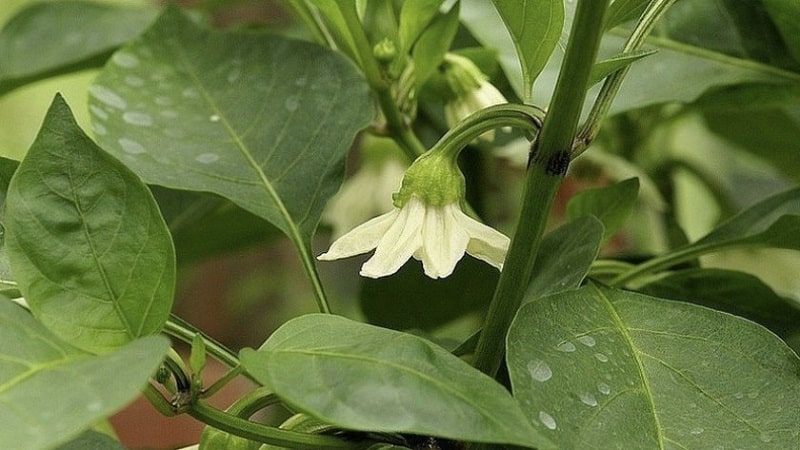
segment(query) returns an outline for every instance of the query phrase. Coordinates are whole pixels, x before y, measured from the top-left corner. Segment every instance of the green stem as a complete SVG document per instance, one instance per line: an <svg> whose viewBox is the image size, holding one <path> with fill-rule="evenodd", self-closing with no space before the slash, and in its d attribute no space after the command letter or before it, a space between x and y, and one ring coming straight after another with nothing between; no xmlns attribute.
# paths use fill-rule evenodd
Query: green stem
<svg viewBox="0 0 800 450"><path fill-rule="evenodd" d="M188 414L206 424L225 432L250 440L277 446L298 449L357 449L364 447L358 444L349 442L333 436L305 434L258 424L219 410L208 405L198 400L187 409Z"/></svg>
<svg viewBox="0 0 800 450"><path fill-rule="evenodd" d="M228 371L225 375L215 381L212 385L207 388L203 389L202 393L202 397L206 398L212 396L226 385L231 381L240 375L244 374L244 370L242 366L237 366Z"/></svg>
<svg viewBox="0 0 800 450"><path fill-rule="evenodd" d="M581 0L578 4L570 38L549 111L544 121L542 129L534 144L534 153L526 182L521 214L508 254L477 345L474 364L477 368L491 376L496 374L502 362L506 333L527 289L533 266L554 198L570 160L569 156L586 91L589 78L601 37L604 14L608 1Z"/></svg>
<svg viewBox="0 0 800 450"><path fill-rule="evenodd" d="M349 28L361 61L362 69L370 86L377 96L378 103L385 118L387 130L411 161L412 161L427 150L414 133L405 117L400 111L391 91L391 83L384 74L378 62L374 56L372 47L359 20L356 8L356 2L352 1L337 2L343 17Z"/></svg>
<svg viewBox="0 0 800 450"><path fill-rule="evenodd" d="M721 250L747 246L746 242L741 243L721 242L702 245L693 244L689 246L649 260L623 273L612 279L609 283L612 286L621 286L639 278L650 274L696 258L699 256Z"/></svg>
<svg viewBox="0 0 800 450"><path fill-rule="evenodd" d="M242 418L247 419L257 412L267 407L280 403L280 399L273 393L266 388L262 387L254 390L246 394L240 398L232 405L228 408L228 412Z"/></svg>
<svg viewBox="0 0 800 450"><path fill-rule="evenodd" d="M577 138L573 157L583 152L594 139L599 131L601 125L608 113L614 98L618 92L625 77L630 69L630 64L611 75L606 79L596 100ZM640 49L656 23L666 11L676 0L653 0L639 19L622 50L622 54Z"/></svg>

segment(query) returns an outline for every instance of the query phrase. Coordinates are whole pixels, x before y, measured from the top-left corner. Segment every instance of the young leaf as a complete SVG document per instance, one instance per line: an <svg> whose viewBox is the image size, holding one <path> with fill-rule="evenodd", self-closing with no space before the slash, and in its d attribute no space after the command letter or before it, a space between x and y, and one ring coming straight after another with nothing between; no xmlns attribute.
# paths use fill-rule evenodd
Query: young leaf
<svg viewBox="0 0 800 450"><path fill-rule="evenodd" d="M417 45L413 49L412 55L415 65L415 74L417 86L421 87L435 71L449 49L458 30L459 22L460 3L455 3L448 12L435 18L431 24L419 38Z"/></svg>
<svg viewBox="0 0 800 450"><path fill-rule="evenodd" d="M787 46L796 60L800 61L800 4L793 0L763 0L764 7L772 18Z"/></svg>
<svg viewBox="0 0 800 450"><path fill-rule="evenodd" d="M366 83L351 64L333 52L311 44L259 33L235 31L219 32L201 29L174 8L169 8L145 34L116 53L90 90L90 106L100 145L123 160L147 182L178 189L214 192L278 226L303 252L319 220L322 208L341 182L345 154L355 134L373 116Z"/></svg>
<svg viewBox="0 0 800 450"><path fill-rule="evenodd" d="M77 436L95 422L115 412L134 399L160 362L168 347L167 339L155 336L139 339L109 354L98 356L88 355L62 342L21 308L7 301L0 301L0 374L0 402L3 406L0 410L0 448L20 450L46 450Z"/></svg>
<svg viewBox="0 0 800 450"><path fill-rule="evenodd" d="M67 0L56 2L36 2L23 9L6 24L0 32L0 53L3 57L3 62L0 66L0 95L25 84L56 75L102 65L110 51L139 34L156 18L157 9L141 9L84 1Z"/></svg>
<svg viewBox="0 0 800 450"><path fill-rule="evenodd" d="M441 5L444 0L407 0L401 5L399 24L398 37L401 54L405 54L409 51L425 29L438 14Z"/></svg>
<svg viewBox="0 0 800 450"><path fill-rule="evenodd" d="M10 182L5 211L6 247L13 272L34 316L61 338L73 345L91 352L106 352L142 336L158 333L167 319L172 305L175 279L175 261L171 238L152 196L146 186L122 164L104 152L84 134L72 117L70 109L60 96L56 96L35 141Z"/></svg>
<svg viewBox="0 0 800 450"><path fill-rule="evenodd" d="M529 0L507 1L493 0L494 5L510 33L520 61L524 92L523 99L529 99L532 86L537 76L545 66L561 36L564 23L564 8L562 0Z"/></svg>
<svg viewBox="0 0 800 450"><path fill-rule="evenodd" d="M508 364L514 395L525 406L529 419L561 448L634 448L638 449L689 448L739 448L782 449L794 447L800 434L800 416L791 413L800 401L800 359L777 337L752 322L705 308L592 285L578 290L567 291L524 305L513 323L508 336Z"/></svg>
<svg viewBox="0 0 800 450"><path fill-rule="evenodd" d="M603 236L603 224L593 216L585 216L576 219L558 228L544 237L537 255L532 274L531 282L526 293L524 301L532 301L540 297L564 290L578 287L585 277L598 254Z"/></svg>
<svg viewBox="0 0 800 450"><path fill-rule="evenodd" d="M645 9L651 0L614 0L609 6L605 19L605 28L610 29L629 21L639 17Z"/></svg>
<svg viewBox="0 0 800 450"><path fill-rule="evenodd" d="M758 323L783 336L800 328L800 308L795 301L780 296L756 276L730 270L697 268L677 271L646 285L639 289L643 293L663 298L667 298L694 303L738 315Z"/></svg>
<svg viewBox="0 0 800 450"><path fill-rule="evenodd" d="M245 349L241 352L242 363L248 372L295 409L343 428L371 431L412 433L467 441L501 443L541 448L552 448L551 443L533 430L515 402L502 386L443 349L419 337L356 322L338 316L313 314L289 321L271 336L259 350Z"/></svg>
<svg viewBox="0 0 800 450"><path fill-rule="evenodd" d="M629 216L633 208L638 195L639 185L638 179L632 178L606 187L584 191L571 198L566 209L567 215L570 220L574 220L582 216L591 215L598 218L604 225L603 241L609 239L622 227Z"/></svg>
<svg viewBox="0 0 800 450"><path fill-rule="evenodd" d="M640 50L627 53L619 54L607 59L597 62L593 67L588 85L591 86L601 81L618 70L622 69L645 57L657 52L654 50Z"/></svg>

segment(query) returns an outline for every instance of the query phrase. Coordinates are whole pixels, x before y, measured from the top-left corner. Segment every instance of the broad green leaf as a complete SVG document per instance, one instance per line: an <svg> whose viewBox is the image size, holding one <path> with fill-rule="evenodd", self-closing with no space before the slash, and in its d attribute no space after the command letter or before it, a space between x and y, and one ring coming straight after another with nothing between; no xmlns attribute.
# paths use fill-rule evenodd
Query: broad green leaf
<svg viewBox="0 0 800 450"><path fill-rule="evenodd" d="M177 189L212 192L231 200L243 208L267 220L286 233L299 248L303 248L316 227L325 201L336 192L341 181L345 154L355 134L373 115L365 82L351 64L333 52L311 44L259 33L235 31L217 32L199 28L174 8L169 8L144 35L118 51L90 89L90 107L99 142L143 178L146 182Z"/></svg>
<svg viewBox="0 0 800 450"><path fill-rule="evenodd" d="M58 447L57 450L125 450L121 443L109 436L105 434L90 430L83 433L77 438L64 445Z"/></svg>
<svg viewBox="0 0 800 450"><path fill-rule="evenodd" d="M746 320L698 306L653 298L638 294L591 285L578 290L567 291L523 305L509 330L507 359L514 394L535 426L563 449L609 448L652 449L678 448L693 449L729 448L786 449L795 446L800 436L800 416L794 413L800 400L800 359L778 338L763 328Z"/></svg>
<svg viewBox="0 0 800 450"><path fill-rule="evenodd" d="M564 23L564 6L562 0L525 0L511 1L493 0L494 5L510 33L516 49L522 71L523 99L530 99L530 92L536 78L545 66L561 36Z"/></svg>
<svg viewBox="0 0 800 450"><path fill-rule="evenodd" d="M402 5L400 12L398 37L401 53L406 55L423 32L438 14L443 0L405 0Z"/></svg>
<svg viewBox="0 0 800 450"><path fill-rule="evenodd" d="M331 36L340 50L347 55L354 61L360 62L355 42L338 4L340 0L310 0L310 3L317 7L322 17L324 18Z"/></svg>
<svg viewBox="0 0 800 450"><path fill-rule="evenodd" d="M248 372L293 408L343 428L371 431L398 432L436 436L467 441L501 443L544 448L552 447L549 441L533 430L517 404L500 384L439 347L419 337L356 322L338 316L314 314L291 320L276 331L259 350L245 349L240 354L243 365Z"/></svg>
<svg viewBox="0 0 800 450"><path fill-rule="evenodd" d="M134 341L109 354L92 357L62 342L39 323L25 310L9 302L0 302L0 405L0 448L19 450L46 450L76 437L95 422L112 414L134 399L159 364L168 347L168 341L162 337L153 336Z"/></svg>
<svg viewBox="0 0 800 450"><path fill-rule="evenodd" d="M82 69L101 66L111 51L142 32L157 15L156 9L138 9L86 1L64 0L57 2L40 2L34 3L22 10L6 24L0 32L0 54L4 62L0 65L0 95L20 86L45 78Z"/></svg>
<svg viewBox="0 0 800 450"><path fill-rule="evenodd" d="M525 296L525 301L532 301L540 297L564 290L578 287L588 273L592 263L597 257L603 237L603 224L593 216L585 216L574 220L562 226L545 236L538 251L532 274L532 278Z"/></svg>
<svg viewBox="0 0 800 450"><path fill-rule="evenodd" d="M787 46L790 50L796 61L800 61L800 4L793 0L763 0L763 5L773 20Z"/></svg>
<svg viewBox="0 0 800 450"><path fill-rule="evenodd" d="M175 279L175 261L171 238L152 196L146 186L121 163L104 152L85 135L75 122L67 105L58 95L48 112L39 134L11 181L6 202L6 248L15 278L35 317L62 339L80 348L97 353L106 352L142 336L158 333L167 319L172 305Z"/></svg>
<svg viewBox="0 0 800 450"><path fill-rule="evenodd" d="M650 2L650 0L614 0L610 5L606 13L605 22L606 29L611 29L628 21L638 18L642 13Z"/></svg>
<svg viewBox="0 0 800 450"><path fill-rule="evenodd" d="M598 218L604 224L603 240L607 240L620 230L632 211L638 195L639 183L637 178L631 178L606 187L593 189L581 192L570 199L566 210L568 218L572 220L582 216L591 215Z"/></svg>
<svg viewBox="0 0 800 450"><path fill-rule="evenodd" d="M0 292L8 295L12 297L18 297L17 285L12 274L10 265L5 247L5 201L9 183L19 164L18 161L0 157Z"/></svg>
<svg viewBox="0 0 800 450"><path fill-rule="evenodd" d="M698 268L678 271L658 279L640 288L641 292L649 295L694 303L738 315L758 323L783 336L794 330L800 329L800 303L780 296L757 277L741 272L713 268L705 269Z"/></svg>
<svg viewBox="0 0 800 450"><path fill-rule="evenodd" d="M407 329L430 330L445 324L466 314L482 310L490 303L500 273L494 268L471 257L466 257L459 262L451 276L438 280L434 280L424 275L421 265L416 261L408 262L396 273L390 276L378 279L363 279L359 298L362 311L368 321L379 326L401 330Z"/></svg>
<svg viewBox="0 0 800 450"><path fill-rule="evenodd" d="M610 58L595 63L592 69L588 85L591 86L601 81L618 70L622 69L645 57L657 52L654 50L642 50L616 55Z"/></svg>

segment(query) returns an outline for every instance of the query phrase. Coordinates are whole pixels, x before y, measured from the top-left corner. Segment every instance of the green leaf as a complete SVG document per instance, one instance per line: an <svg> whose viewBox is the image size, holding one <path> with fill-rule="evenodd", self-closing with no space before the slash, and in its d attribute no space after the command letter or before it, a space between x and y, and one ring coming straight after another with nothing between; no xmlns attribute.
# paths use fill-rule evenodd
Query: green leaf
<svg viewBox="0 0 800 450"><path fill-rule="evenodd" d="M77 438L64 445L58 447L57 450L126 450L118 441L107 435L94 431L90 430L83 433Z"/></svg>
<svg viewBox="0 0 800 450"><path fill-rule="evenodd" d="M650 0L615 0L610 5L606 13L605 22L606 29L610 29L629 21L638 18L644 11L647 6L650 2Z"/></svg>
<svg viewBox="0 0 800 450"><path fill-rule="evenodd" d="M526 408L529 419L561 448L709 449L722 446L726 448L791 449L800 437L800 416L793 414L800 399L800 359L777 337L752 322L705 308L592 285L581 289L560 293L523 306L512 325L508 338L508 364L514 395Z"/></svg>
<svg viewBox="0 0 800 450"><path fill-rule="evenodd" d="M3 57L3 62L0 66L0 95L20 86L45 78L82 69L101 66L111 51L142 32L157 15L157 10L132 8L86 1L63 0L58 2L36 2L23 9L7 23L0 32L0 53Z"/></svg>
<svg viewBox="0 0 800 450"><path fill-rule="evenodd" d="M522 70L523 99L529 99L531 89L537 76L545 66L561 36L564 23L564 8L562 0L529 0L507 1L493 0L494 5L510 33L517 52Z"/></svg>
<svg viewBox="0 0 800 450"><path fill-rule="evenodd" d="M800 306L795 301L779 296L767 285L757 277L745 273L720 269L704 269L698 268L677 271L650 283L639 289L643 293L663 298L668 298L698 304L737 315L756 322L783 336L800 327Z"/></svg>
<svg viewBox="0 0 800 450"><path fill-rule="evenodd" d="M598 62L593 66L588 85L591 86L601 81L615 72L626 67L639 60L657 52L654 50L640 50L631 52L619 54L607 59Z"/></svg>
<svg viewBox="0 0 800 450"><path fill-rule="evenodd" d="M638 195L639 183L637 178L631 178L606 187L584 191L572 197L566 207L567 216L571 221L583 216L590 215L598 218L604 226L603 241L607 240L620 230L632 211Z"/></svg>
<svg viewBox="0 0 800 450"><path fill-rule="evenodd" d="M453 274L447 278L435 280L425 276L419 263L415 261L406 264L395 274L379 279L363 279L361 284L360 301L362 311L369 322L379 326L401 330L408 329L431 330L469 313L485 309L492 297L499 275L497 270L471 257L466 257L458 263Z"/></svg>
<svg viewBox="0 0 800 450"><path fill-rule="evenodd" d="M240 353L242 363L248 372L293 408L343 428L369 431L400 432L449 438L467 441L501 443L544 448L552 445L533 430L515 402L501 385L441 348L419 337L356 322L338 316L314 314L289 321L271 336L259 350L245 349Z"/></svg>
<svg viewBox="0 0 800 450"><path fill-rule="evenodd" d="M19 165L18 161L0 157L0 293L15 297L20 297L17 289L17 285L13 276L5 247L5 204L9 183Z"/></svg>
<svg viewBox="0 0 800 450"><path fill-rule="evenodd" d="M800 61L800 4L793 0L763 0L764 7L773 20L791 53L796 61Z"/></svg>
<svg viewBox="0 0 800 450"><path fill-rule="evenodd" d="M101 145L128 165L147 182L177 189L214 192L274 224L291 238L297 247L304 249L319 220L322 208L341 183L345 154L355 134L373 115L365 82L351 64L333 52L311 44L258 33L236 31L218 32L201 29L172 7L144 35L117 52L91 89L90 108Z"/></svg>
<svg viewBox="0 0 800 450"><path fill-rule="evenodd" d="M400 12L398 36L401 54L406 54L412 47L425 30L437 16L443 0L408 0L402 3Z"/></svg>
<svg viewBox="0 0 800 450"><path fill-rule="evenodd" d="M62 342L39 323L23 309L9 302L0 302L0 402L3 406L0 410L0 448L20 450L45 450L76 437L93 423L112 414L134 399L160 362L168 347L167 339L155 336L136 340L112 353L100 356L88 355Z"/></svg>
<svg viewBox="0 0 800 450"><path fill-rule="evenodd" d="M418 88L433 74L441 63L445 55L449 50L459 27L459 21L460 3L455 3L448 12L435 18L431 24L420 37L417 44L413 49L412 55L414 62L415 75Z"/></svg>
<svg viewBox="0 0 800 450"><path fill-rule="evenodd" d="M578 287L585 277L598 254L603 236L603 224L593 216L586 216L574 220L562 226L545 236L539 249L532 273L532 280L526 293L524 301L532 301L538 298L557 292Z"/></svg>
<svg viewBox="0 0 800 450"><path fill-rule="evenodd" d="M167 319L172 305L175 279L175 261L170 235L149 190L122 164L104 152L85 135L75 122L67 105L60 96L56 96L36 139L11 181L6 204L6 247L13 272L34 316L61 338L73 345L91 352L106 352L142 336L158 333Z"/></svg>

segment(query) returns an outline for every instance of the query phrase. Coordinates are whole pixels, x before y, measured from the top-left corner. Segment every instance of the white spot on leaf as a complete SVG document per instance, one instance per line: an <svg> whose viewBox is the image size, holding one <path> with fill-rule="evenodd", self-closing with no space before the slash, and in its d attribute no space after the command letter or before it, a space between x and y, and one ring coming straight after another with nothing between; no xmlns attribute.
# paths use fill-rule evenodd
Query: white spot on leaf
<svg viewBox="0 0 800 450"><path fill-rule="evenodd" d="M101 85L93 84L88 89L89 94L106 105L119 109L124 109L128 106L125 100L113 91L106 87Z"/></svg>
<svg viewBox="0 0 800 450"><path fill-rule="evenodd" d="M153 122L151 116L145 113L132 111L123 114L122 119L126 122L133 125L142 126L151 126Z"/></svg>
<svg viewBox="0 0 800 450"><path fill-rule="evenodd" d="M121 138L117 140L124 152L131 154L140 154L145 152L145 148L139 143L133 140L126 138Z"/></svg>
<svg viewBox="0 0 800 450"><path fill-rule="evenodd" d="M548 364L543 361L538 360L534 360L528 363L528 369L532 378L537 381L542 382L549 380L552 376L552 371Z"/></svg>
<svg viewBox="0 0 800 450"><path fill-rule="evenodd" d="M557 423L551 415L543 411L539 411L539 419L544 426L551 430L555 430L557 427Z"/></svg>

